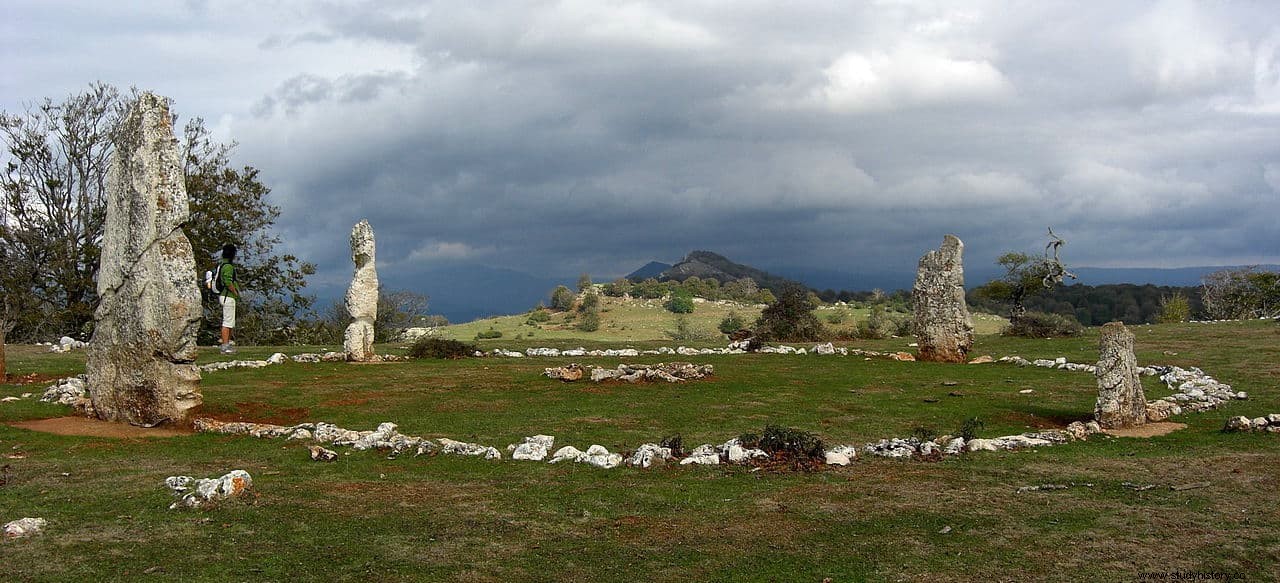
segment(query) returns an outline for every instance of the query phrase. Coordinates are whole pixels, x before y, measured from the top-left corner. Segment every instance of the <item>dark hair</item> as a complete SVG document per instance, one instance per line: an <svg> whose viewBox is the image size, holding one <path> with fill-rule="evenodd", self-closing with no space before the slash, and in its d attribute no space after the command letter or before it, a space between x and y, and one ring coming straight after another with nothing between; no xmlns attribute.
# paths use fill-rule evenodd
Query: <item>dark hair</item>
<svg viewBox="0 0 1280 583"><path fill-rule="evenodd" d="M221 255L223 259L234 260L237 252L236 246L232 244L227 244L222 247Z"/></svg>

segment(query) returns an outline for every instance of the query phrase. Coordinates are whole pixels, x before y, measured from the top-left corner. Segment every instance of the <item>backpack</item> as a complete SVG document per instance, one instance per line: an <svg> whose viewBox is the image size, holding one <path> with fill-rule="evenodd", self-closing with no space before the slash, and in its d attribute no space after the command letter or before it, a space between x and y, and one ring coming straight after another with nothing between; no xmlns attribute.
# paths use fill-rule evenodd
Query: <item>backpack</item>
<svg viewBox="0 0 1280 583"><path fill-rule="evenodd" d="M225 263L219 263L215 270L205 272L205 287L215 294L222 294L221 270Z"/></svg>

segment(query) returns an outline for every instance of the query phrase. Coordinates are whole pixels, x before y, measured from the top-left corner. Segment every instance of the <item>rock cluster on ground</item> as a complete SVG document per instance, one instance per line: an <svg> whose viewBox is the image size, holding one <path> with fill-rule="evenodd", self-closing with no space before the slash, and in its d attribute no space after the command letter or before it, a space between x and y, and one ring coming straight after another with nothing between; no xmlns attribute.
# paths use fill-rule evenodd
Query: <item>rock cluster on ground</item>
<svg viewBox="0 0 1280 583"><path fill-rule="evenodd" d="M914 328L918 343L918 359L923 361L964 363L974 343L974 326L966 305L962 261L964 244L956 236L948 234L939 249L927 252L919 261L917 276L912 292Z"/></svg>
<svg viewBox="0 0 1280 583"><path fill-rule="evenodd" d="M673 362L648 365L642 364L621 364L615 369L596 367L584 367L575 363L564 366L545 369L544 376L566 382L572 382L587 378L594 382L601 382L609 380L615 380L632 383L644 381L661 381L675 383L705 378L714 374L714 366L709 364L697 365L686 362Z"/></svg>
<svg viewBox="0 0 1280 583"><path fill-rule="evenodd" d="M119 127L107 181L106 211L97 286L99 304L94 314L95 326L87 358L88 386L96 417L146 426L185 420L188 411L201 403L199 370L193 363L197 355L196 334L203 313L192 246L182 230L190 215L179 147L173 131L168 99L147 92L141 93Z"/></svg>
<svg viewBox="0 0 1280 583"><path fill-rule="evenodd" d="M218 478L204 478L198 479L187 476L173 476L166 478L165 483L179 499L170 505L170 509L189 508L196 508L223 500L240 496L249 491L252 486L252 477L244 470L234 470Z"/></svg>
<svg viewBox="0 0 1280 583"><path fill-rule="evenodd" d="M22 538L41 534L48 523L44 518L37 518L25 517L20 519L8 522L2 528L4 538Z"/></svg>
<svg viewBox="0 0 1280 583"><path fill-rule="evenodd" d="M344 352L349 360L362 362L374 360L374 326L376 318L379 286L375 258L375 242L373 230L367 220L362 220L353 227L350 238L352 258L355 268L352 280L345 297L345 303L348 313L353 320L344 333Z"/></svg>
<svg viewBox="0 0 1280 583"><path fill-rule="evenodd" d="M1099 345L1099 358L1095 374L1097 379L1098 393L1095 409L1095 419L1104 429L1113 429L1139 426L1147 423L1147 403L1141 382L1134 352L1134 336L1122 322L1110 322L1101 327Z"/></svg>
<svg viewBox="0 0 1280 583"><path fill-rule="evenodd" d="M1229 418L1224 427L1224 431L1233 432L1261 432L1280 433L1280 413L1274 413L1250 419L1249 417L1241 416L1237 416Z"/></svg>
<svg viewBox="0 0 1280 583"><path fill-rule="evenodd" d="M44 343L49 346L50 352L57 353L67 353L76 350L88 348L89 343L74 339L68 336L62 336L57 343Z"/></svg>

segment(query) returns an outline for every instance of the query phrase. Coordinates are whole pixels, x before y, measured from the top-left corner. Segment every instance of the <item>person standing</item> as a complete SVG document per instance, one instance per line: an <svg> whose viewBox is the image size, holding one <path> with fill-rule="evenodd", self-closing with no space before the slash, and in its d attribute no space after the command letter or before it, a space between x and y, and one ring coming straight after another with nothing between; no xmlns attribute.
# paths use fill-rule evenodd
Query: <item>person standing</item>
<svg viewBox="0 0 1280 583"><path fill-rule="evenodd" d="M237 275L238 269L234 262L238 250L234 244L227 244L222 247L221 259L218 266L217 273L219 288L219 302L222 307L222 320L220 353L225 354L232 354L236 352L232 338L236 320L236 305L240 296Z"/></svg>

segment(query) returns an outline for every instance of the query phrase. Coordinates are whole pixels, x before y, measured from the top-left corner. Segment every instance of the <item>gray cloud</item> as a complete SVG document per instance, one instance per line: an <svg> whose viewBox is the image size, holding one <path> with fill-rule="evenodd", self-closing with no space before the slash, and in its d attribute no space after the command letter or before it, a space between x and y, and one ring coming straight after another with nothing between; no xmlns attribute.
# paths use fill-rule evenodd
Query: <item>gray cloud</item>
<svg viewBox="0 0 1280 583"><path fill-rule="evenodd" d="M591 2L287 4L261 9L249 4L240 18L214 3L201 8L211 22L198 28L218 42L188 49L213 81L180 81L178 87L212 88L213 93L176 91L185 113L220 120L245 163L261 167L284 211L278 229L292 251L321 263L321 280L347 277L346 232L365 216L378 230L380 262L407 271L443 262L465 262L554 274L621 274L650 259L673 260L691 248L709 248L751 263L856 270L908 268L947 231L965 238L971 262L988 263L1005 249L1040 249L1046 224L1068 238L1067 258L1081 265L1164 265L1277 261L1280 231L1269 218L1280 199L1280 20L1267 5L1173 1L1010 5L1000 2L751 3L662 2L607 5ZM90 80L29 72L6 92L79 85ZM116 68L112 78L160 76L139 66ZM182 59L147 53L156 71L177 65ZM261 63L235 82L246 62Z"/></svg>

